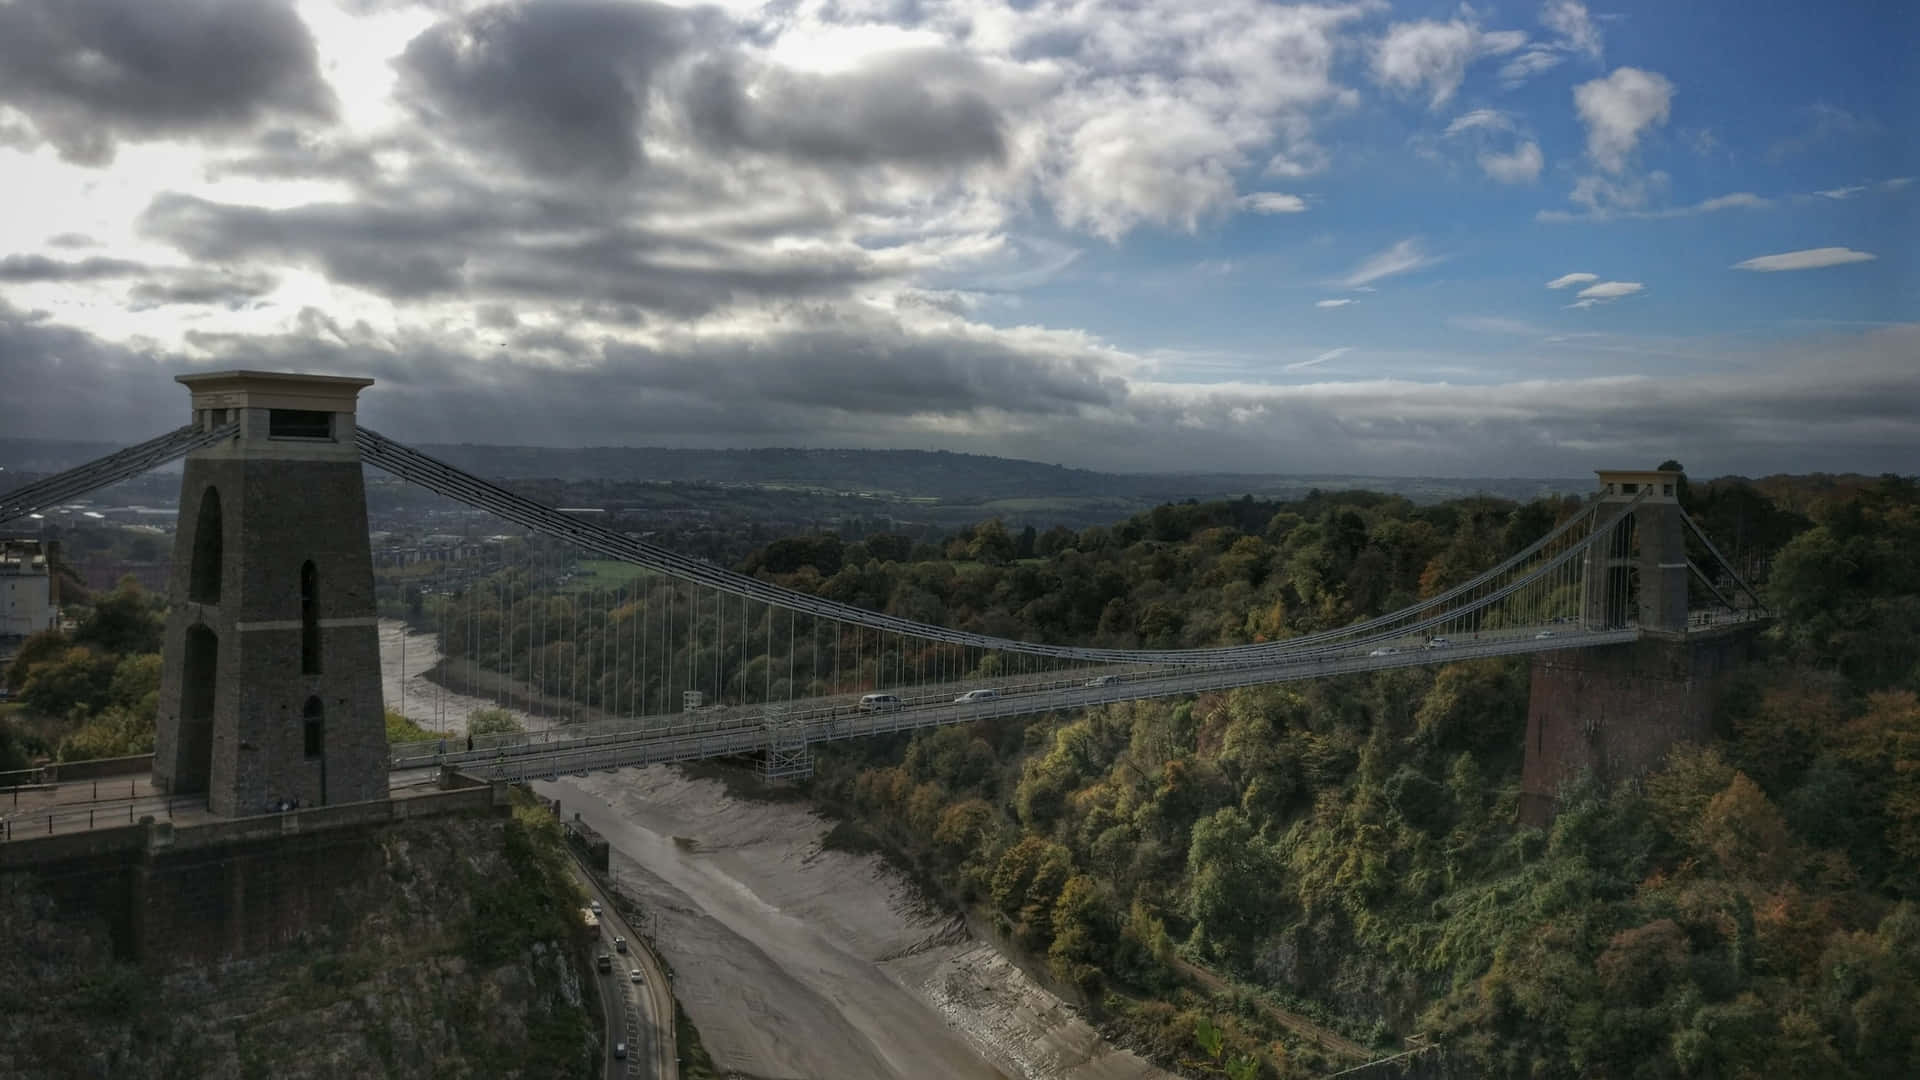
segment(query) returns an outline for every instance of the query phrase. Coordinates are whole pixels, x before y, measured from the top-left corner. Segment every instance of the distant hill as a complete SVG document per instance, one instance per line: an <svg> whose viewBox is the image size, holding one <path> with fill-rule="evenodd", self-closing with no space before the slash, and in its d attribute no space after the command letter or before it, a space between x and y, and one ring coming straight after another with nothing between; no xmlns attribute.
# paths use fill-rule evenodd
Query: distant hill
<svg viewBox="0 0 1920 1080"><path fill-rule="evenodd" d="M1226 495L1297 495L1313 489L1338 490L1361 488L1399 494L1423 503L1479 493L1523 500L1544 494L1590 491L1594 482L1585 478L1416 478L1326 474L1106 473L1029 461L947 451L799 449L692 450L649 447L544 448L463 444L421 446L422 450L468 470L492 477L734 484L788 487L826 493L855 493L959 502L1038 497L1165 499L1218 497Z"/></svg>
<svg viewBox="0 0 1920 1080"><path fill-rule="evenodd" d="M1416 478L1329 474L1105 473L1037 462L947 451L799 449L692 450L655 447L559 448L462 444L422 446L418 449L490 478L740 485L821 494L856 494L904 499L934 499L946 503L977 503L1037 497L1158 501L1243 495L1292 497L1316 488L1327 490L1367 489L1403 495L1422 504L1479 493L1520 500L1551 493L1577 493L1592 490L1591 478ZM0 438L0 491L15 486L6 472L44 475L117 450L112 444Z"/></svg>

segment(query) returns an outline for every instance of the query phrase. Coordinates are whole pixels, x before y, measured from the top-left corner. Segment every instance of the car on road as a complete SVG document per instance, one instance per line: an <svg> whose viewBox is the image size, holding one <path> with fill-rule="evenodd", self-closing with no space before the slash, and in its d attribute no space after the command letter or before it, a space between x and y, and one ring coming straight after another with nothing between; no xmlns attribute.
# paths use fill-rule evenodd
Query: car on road
<svg viewBox="0 0 1920 1080"><path fill-rule="evenodd" d="M610 973L612 970L612 958L610 954L604 953L600 953L597 959L597 968L600 973Z"/></svg>
<svg viewBox="0 0 1920 1080"><path fill-rule="evenodd" d="M997 689L978 689L966 692L954 698L954 703L969 703L987 701L997 699L1000 695Z"/></svg>
<svg viewBox="0 0 1920 1080"><path fill-rule="evenodd" d="M1426 649L1442 649L1451 647L1452 643L1448 638L1441 636L1436 636L1428 641L1425 646Z"/></svg>
<svg viewBox="0 0 1920 1080"><path fill-rule="evenodd" d="M1393 655L1397 654L1400 650L1394 647L1382 647L1370 651L1368 657L1380 657Z"/></svg>
<svg viewBox="0 0 1920 1080"><path fill-rule="evenodd" d="M1555 637L1556 635L1553 631L1547 630L1538 633L1534 636L1536 640L1550 639Z"/></svg>
<svg viewBox="0 0 1920 1080"><path fill-rule="evenodd" d="M632 969L630 973L630 982L634 984L644 984L644 979L641 969Z"/></svg>
<svg viewBox="0 0 1920 1080"><path fill-rule="evenodd" d="M858 707L861 712L876 712L897 710L903 707L902 700L895 695L878 693L865 695L861 698Z"/></svg>
<svg viewBox="0 0 1920 1080"><path fill-rule="evenodd" d="M627 1056L627 1046L625 1042L616 1042L614 1050L614 1057L617 1059L625 1059Z"/></svg>
<svg viewBox="0 0 1920 1080"><path fill-rule="evenodd" d="M625 954L628 950L627 940L622 936L616 936L614 940L614 951Z"/></svg>
<svg viewBox="0 0 1920 1080"><path fill-rule="evenodd" d="M1120 683L1123 677L1115 674L1108 674L1094 677L1088 680L1084 685L1088 687L1100 687L1114 685Z"/></svg>
<svg viewBox="0 0 1920 1080"><path fill-rule="evenodd" d="M602 913L602 906L598 900L591 900L589 907L592 913L597 916Z"/></svg>

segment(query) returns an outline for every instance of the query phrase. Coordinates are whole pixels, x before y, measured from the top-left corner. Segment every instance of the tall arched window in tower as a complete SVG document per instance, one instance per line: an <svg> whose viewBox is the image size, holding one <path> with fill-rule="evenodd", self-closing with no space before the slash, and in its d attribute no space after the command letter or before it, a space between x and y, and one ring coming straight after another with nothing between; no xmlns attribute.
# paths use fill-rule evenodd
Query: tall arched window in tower
<svg viewBox="0 0 1920 1080"><path fill-rule="evenodd" d="M318 695L308 699L303 710L304 730L303 736L304 756L310 759L322 757L324 750L324 707Z"/></svg>
<svg viewBox="0 0 1920 1080"><path fill-rule="evenodd" d="M203 493L196 519L188 595L192 602L215 604L220 603L223 562L223 523L218 490L210 486Z"/></svg>
<svg viewBox="0 0 1920 1080"><path fill-rule="evenodd" d="M321 670L321 658L318 610L317 570L314 562L309 560L303 563L300 573L301 625L301 662L303 674L319 674Z"/></svg>

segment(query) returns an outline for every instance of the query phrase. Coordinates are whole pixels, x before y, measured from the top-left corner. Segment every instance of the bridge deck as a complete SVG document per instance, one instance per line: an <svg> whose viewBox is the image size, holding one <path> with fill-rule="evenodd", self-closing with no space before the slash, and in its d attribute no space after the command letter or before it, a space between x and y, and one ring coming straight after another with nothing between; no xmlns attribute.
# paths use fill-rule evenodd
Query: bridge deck
<svg viewBox="0 0 1920 1080"><path fill-rule="evenodd" d="M684 715L595 723L590 731L562 728L536 733L488 737L471 751L447 743L423 742L396 745L390 765L397 770L444 764L479 770L494 778L531 779L566 773L755 753L764 750L777 732L783 744L797 736L809 743L881 734L988 718L1027 715L1089 706L1453 661L1630 642L1640 637L1637 629L1584 630L1576 627L1518 628L1431 650L1417 644L1390 653L1391 644L1353 652L1309 655L1271 663L1121 676L1103 685L1003 683L1000 697L983 702L955 703L948 694L960 685L921 690L900 709L876 712L847 705L750 713L721 720L687 720Z"/></svg>

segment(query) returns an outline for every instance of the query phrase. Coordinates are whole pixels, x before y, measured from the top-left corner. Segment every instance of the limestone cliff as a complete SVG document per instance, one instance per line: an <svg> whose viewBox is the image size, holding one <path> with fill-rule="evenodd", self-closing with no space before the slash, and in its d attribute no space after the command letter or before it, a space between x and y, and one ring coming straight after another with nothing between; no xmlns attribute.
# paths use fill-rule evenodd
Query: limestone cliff
<svg viewBox="0 0 1920 1080"><path fill-rule="evenodd" d="M510 818L444 818L379 828L339 853L339 869L308 921L286 944L241 958L152 972L116 960L112 927L67 899L62 883L31 873L0 874L0 1075L25 1079L79 1076L152 1077L586 1077L598 1073L599 1013L576 913L581 902L566 872L557 831L543 813L525 808Z"/></svg>

